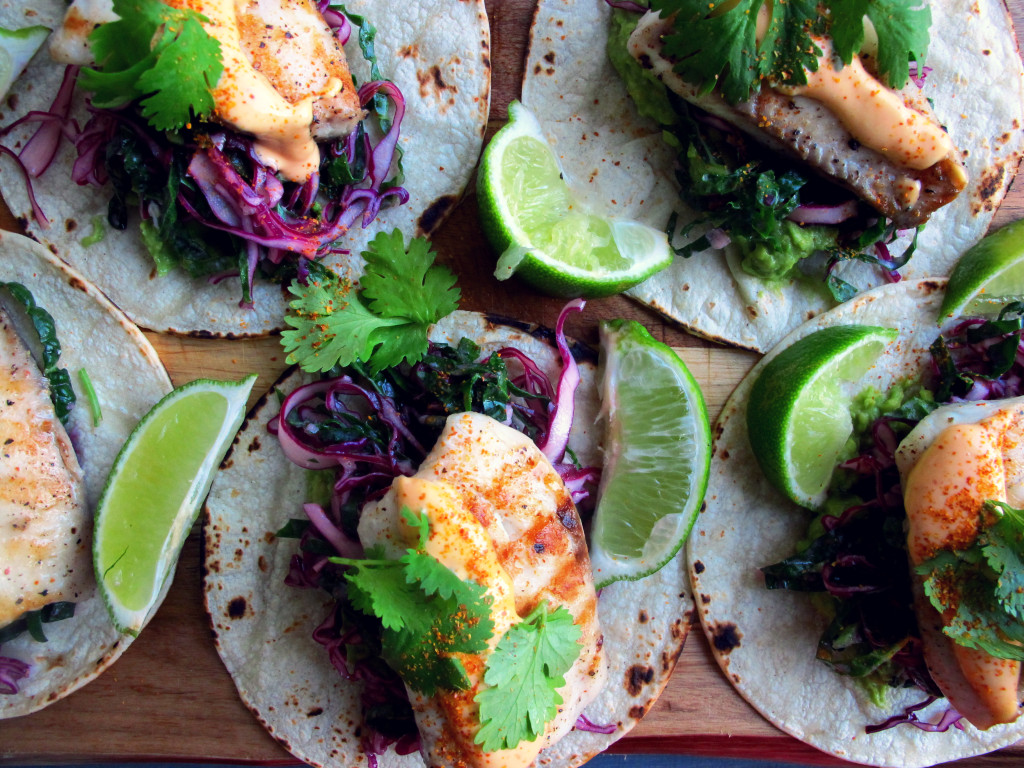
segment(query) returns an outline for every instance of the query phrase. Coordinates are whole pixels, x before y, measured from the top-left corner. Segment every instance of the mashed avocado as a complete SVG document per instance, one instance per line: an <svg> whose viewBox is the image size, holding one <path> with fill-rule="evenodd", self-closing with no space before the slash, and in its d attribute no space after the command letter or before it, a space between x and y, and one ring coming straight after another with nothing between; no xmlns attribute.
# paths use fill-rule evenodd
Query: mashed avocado
<svg viewBox="0 0 1024 768"><path fill-rule="evenodd" d="M743 252L742 267L746 273L765 279L777 279L787 276L799 261L812 255L816 252L836 247L837 229L820 226L810 226L804 227L790 220L783 220L781 224L781 231L774 248L762 242L753 243L745 238L733 238Z"/></svg>
<svg viewBox="0 0 1024 768"><path fill-rule="evenodd" d="M677 123L677 115L669 100L667 88L627 52L627 40L639 22L641 15L613 8L606 50L610 61L625 84L630 96L641 115L654 120L659 124L668 126Z"/></svg>

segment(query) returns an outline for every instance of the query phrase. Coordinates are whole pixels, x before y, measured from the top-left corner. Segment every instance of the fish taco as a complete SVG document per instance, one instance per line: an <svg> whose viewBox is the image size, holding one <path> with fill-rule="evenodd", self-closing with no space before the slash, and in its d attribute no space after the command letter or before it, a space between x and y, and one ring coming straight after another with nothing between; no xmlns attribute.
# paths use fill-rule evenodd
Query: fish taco
<svg viewBox="0 0 1024 768"><path fill-rule="evenodd" d="M20 235L0 231L2 298L0 305L4 385L2 417L4 451L1 463L4 485L0 547L5 568L0 570L0 719L21 716L50 705L96 677L123 653L133 638L122 634L111 623L104 603L95 586L91 555L92 514L118 450L138 421L172 386L152 347L139 330L92 285L40 245Z"/></svg>
<svg viewBox="0 0 1024 768"><path fill-rule="evenodd" d="M620 738L648 711L668 680L686 636L690 602L681 555L644 580L615 582L595 593L583 524L598 454L598 385L592 352L573 348L578 364L567 364L544 331L457 310L432 328L428 367L420 364L378 389L352 369L342 379L320 380L299 372L287 375L252 412L216 479L207 504L205 594L218 649L243 699L273 736L300 759L313 765L475 764L578 765ZM425 548L467 584L486 588L492 606L490 639L470 653L449 645L476 620L459 623L474 599L456 593L449 626L401 634L391 618L367 618L360 577L332 570L324 554L336 553L358 575L398 560L368 561L383 556L417 563ZM499 633L525 632L531 622L544 623L565 659L546 659L549 679L530 678L526 709L484 702L481 691L502 688L488 665L485 687L481 647L503 657L506 646ZM547 422L531 392L566 393L559 375L563 365L580 375L568 443L555 448L549 438L560 430ZM350 433L378 420L387 434L374 461L382 478L374 479L346 457L364 450L367 434ZM474 393L442 407L422 390L433 374L432 391L459 390L472 378ZM324 417L324 401L347 401L358 418ZM308 472L306 468L338 464L337 472ZM425 435L436 442L409 449ZM355 498L368 498L366 506L350 508ZM326 482L334 494L315 491Z"/></svg>
<svg viewBox="0 0 1024 768"><path fill-rule="evenodd" d="M563 173L583 205L671 231L677 255L672 265L628 292L705 338L764 352L798 324L872 286L898 279L948 275L958 255L983 235L1021 160L1024 81L1015 33L1003 3L935 2L862 7L856 19L829 4L651 2L647 3L543 1L536 10L521 96L557 149Z"/></svg>
<svg viewBox="0 0 1024 768"><path fill-rule="evenodd" d="M4 157L0 183L4 198L26 231L94 281L137 323L152 330L232 336L260 335L279 328L288 300L283 288L315 259L354 277L361 271L360 249L380 230L398 228L410 235L432 233L457 203L479 154L490 101L489 33L483 2L403 3L254 2L246 4L152 0L61 3L57 0L0 3L0 25L12 28L43 24L57 30L15 85L2 113ZM181 77L172 63L182 57L190 60L189 77Z"/></svg>
<svg viewBox="0 0 1024 768"><path fill-rule="evenodd" d="M691 581L702 623L717 661L740 695L778 728L821 750L853 762L890 766L926 766L989 752L1024 738L1019 686L1021 625L1014 601L1001 587L1020 579L1020 492L1020 369L1011 351L1020 345L1021 305L1013 304L999 318L939 319L945 279L922 279L879 287L798 327L753 368L730 397L715 428L715 446L705 511L699 517L688 545ZM751 403L772 386L774 373L812 348L870 333L885 340L880 356L849 381L834 373L834 404L847 424L834 451L821 449L825 500L805 510L768 479L772 464L753 425L759 419ZM986 455L970 447L980 434L991 449ZM824 440L794 448L809 458Z"/></svg>

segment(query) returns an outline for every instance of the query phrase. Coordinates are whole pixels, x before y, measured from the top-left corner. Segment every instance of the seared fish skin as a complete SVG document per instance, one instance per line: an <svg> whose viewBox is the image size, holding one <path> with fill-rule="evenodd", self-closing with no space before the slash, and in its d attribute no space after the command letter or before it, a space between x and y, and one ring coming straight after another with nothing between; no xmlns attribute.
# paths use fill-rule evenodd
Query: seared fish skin
<svg viewBox="0 0 1024 768"><path fill-rule="evenodd" d="M58 601L77 601L91 582L87 509L83 497L83 474L67 433L55 414L49 395L48 383L17 336L8 318L0 311L0 628L28 612Z"/></svg>
<svg viewBox="0 0 1024 768"><path fill-rule="evenodd" d="M762 87L746 101L731 105L714 91L704 94L673 71L673 62L661 55L661 36L672 27L670 22L649 11L643 18L628 42L630 53L672 91L693 105L727 122L778 153L788 156L848 189L888 218L900 229L914 228L926 222L932 213L953 200L967 184L967 171L955 147L936 163L921 170L898 163L858 141L830 109L815 99L787 95L768 87ZM927 100L910 84L899 93L905 105L926 120L938 124Z"/></svg>
<svg viewBox="0 0 1024 768"><path fill-rule="evenodd" d="M526 741L511 749L485 754L473 741L479 725L478 707L473 700L481 685L485 655L462 660L472 682L468 691L442 692L431 698L409 691L427 764L506 768L529 765L539 752L571 730L581 712L605 685L607 667L588 552L580 517L560 477L531 439L481 414L464 413L450 416L435 446L412 478L398 478L384 499L364 508L358 529L363 546L382 545L389 556L399 556L410 543L404 539L399 521L402 503L415 509L410 502L430 488L433 500L447 498L463 510L474 529L447 536L446 556L434 555L464 578L488 569L496 572L488 587L494 601L495 634L492 649L504 629L547 599L549 607L566 606L582 633L580 655L565 677L567 684L558 690L564 700L557 715L534 742ZM445 516L451 519L464 512L445 511ZM462 540L462 553L454 551Z"/></svg>

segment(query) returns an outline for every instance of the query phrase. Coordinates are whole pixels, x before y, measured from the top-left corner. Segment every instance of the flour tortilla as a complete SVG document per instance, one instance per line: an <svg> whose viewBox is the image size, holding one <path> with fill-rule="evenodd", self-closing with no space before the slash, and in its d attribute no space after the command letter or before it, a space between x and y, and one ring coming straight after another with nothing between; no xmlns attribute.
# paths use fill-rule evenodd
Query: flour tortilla
<svg viewBox="0 0 1024 768"><path fill-rule="evenodd" d="M663 230L673 210L679 213L681 226L696 217L679 199L674 173L675 153L662 141L657 124L639 116L604 50L611 7L603 0L541 0L534 17L521 101L536 114L557 152L566 179L585 204L613 215L637 219ZM937 212L922 231L919 250L901 273L907 278L947 276L961 253L982 237L1018 166L1024 144L1024 74L1012 25L1001 0L945 0L930 2L933 18L927 64L930 68L923 93L933 99L935 112L964 156L971 181L956 201ZM629 291L629 295L682 324L691 333L764 353L798 324L834 305L821 286L790 281L769 284L742 272L734 245L719 251L710 250L685 259L678 256L670 267ZM881 283L875 270L861 263L844 264L838 275L861 288Z"/></svg>
<svg viewBox="0 0 1024 768"><path fill-rule="evenodd" d="M290 588L283 583L297 541L275 539L274 534L292 517L300 517L306 489L305 471L289 463L265 425L280 406L272 389L249 416L215 480L207 501L205 527L206 573L204 591L218 649L245 703L273 736L297 758L314 766L350 766L366 764L357 733L361 721L358 688L339 676L310 634L329 612L330 601L319 591ZM539 756L536 765L577 766L624 735L649 710L667 682L684 642L692 607L682 553L656 574L641 581L616 583L600 592L599 613L610 670L607 686L584 713L594 724L615 724L616 730L607 735L575 730ZM511 344L527 352L549 375L561 369L556 350L550 344L524 330L494 323L478 313L456 312L437 325L432 338L455 344L463 335L480 342L485 354ZM598 399L594 365L584 365L570 445L584 465L600 461L597 429ZM378 759L381 766L423 766L419 753L400 758L392 750ZM279 384L287 392L309 378L294 372Z"/></svg>
<svg viewBox="0 0 1024 768"><path fill-rule="evenodd" d="M350 12L363 15L378 28L375 46L382 72L399 86L407 101L400 139L409 200L407 205L387 208L368 229L353 229L336 244L352 254L329 256L325 262L342 271L362 271L360 252L377 232L398 228L407 236L432 233L457 204L479 156L489 108L490 84L489 30L483 0L429 0L377 2L354 0L345 4ZM0 192L26 230L87 276L139 325L159 331L228 337L262 335L281 328L289 297L278 284L258 283L254 290L255 310L239 309L240 289L237 278L211 285L204 279L192 279L180 270L159 278L132 218L126 232L113 231L105 224L109 190L75 186L70 175L76 152L65 141L54 163L33 185L39 202L52 225L42 229L32 217L22 177L9 157L0 161ZM51 61L44 47L22 77L14 84L12 108L0 107L0 124L5 124L33 109L48 109L61 81L64 67ZM66 5L60 0L0 0L0 26L14 28L37 24L57 27ZM357 83L371 80L354 34L345 51ZM88 247L80 245L98 215L108 230L103 241ZM9 147L18 148L35 126L0 140ZM75 115L81 126L88 117L79 95Z"/></svg>
<svg viewBox="0 0 1024 768"><path fill-rule="evenodd" d="M722 670L741 695L778 728L815 747L852 762L910 768L981 754L1013 743L1024 737L1024 719L981 732L968 724L963 731L953 728L944 733L932 733L901 725L869 736L863 727L879 723L925 697L916 689L892 695L884 708L875 707L853 679L836 674L814 656L825 622L806 594L765 588L758 568L787 558L806 532L810 514L788 501L758 472L745 427L745 409L753 381L768 360L800 338L828 325L861 324L897 328L900 334L866 376L853 387L855 392L870 384L884 392L895 380L918 373L928 358L928 347L939 333L938 316L945 279L899 282L875 289L797 328L751 370L726 404L714 430L715 442L705 510L699 515L688 545L691 581L701 621ZM943 699L920 714L931 721L947 704Z"/></svg>
<svg viewBox="0 0 1024 768"><path fill-rule="evenodd" d="M60 364L68 370L78 399L67 427L85 476L85 501L92 515L117 452L136 424L157 400L171 390L171 383L155 351L143 334L89 282L38 244L22 236L0 230L0 281L21 283L30 290L37 304L52 314L62 349ZM77 603L74 617L44 625L48 643L33 642L26 633L0 647L0 655L17 658L33 665L28 677L19 681L19 693L0 696L0 719L20 716L44 708L95 678L124 652L134 638L119 633L109 620L103 600L92 585L84 599ZM77 376L86 369L96 391L103 418L99 425L93 426L89 403ZM84 532L88 549L91 532Z"/></svg>

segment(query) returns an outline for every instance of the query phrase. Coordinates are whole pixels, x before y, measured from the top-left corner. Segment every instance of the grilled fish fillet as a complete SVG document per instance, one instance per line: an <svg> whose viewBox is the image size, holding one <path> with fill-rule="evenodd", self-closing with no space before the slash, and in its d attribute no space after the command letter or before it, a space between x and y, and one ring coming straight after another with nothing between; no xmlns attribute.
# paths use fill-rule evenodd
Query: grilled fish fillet
<svg viewBox="0 0 1024 768"><path fill-rule="evenodd" d="M503 632L545 599L551 607L566 606L581 631L581 651L560 691L564 704L539 738L499 752L483 753L473 741L479 726L478 708L473 699L481 685L486 654L471 658L461 657L472 684L468 691L442 692L431 698L410 690L425 756L429 765L500 766L504 768L529 765L541 749L556 742L572 728L579 714L604 686L608 664L602 650L603 637L597 616L597 601L583 529L577 511L558 473L530 439L484 415L465 413L450 416L436 445L412 478L398 478L382 501L364 507L358 533L364 546L382 545L389 556L397 557L413 542L400 517L401 506L428 512L432 525L428 551L463 578L472 578L487 586L493 600L492 617L495 621L494 648Z"/></svg>
<svg viewBox="0 0 1024 768"><path fill-rule="evenodd" d="M715 92L701 93L699 87L686 82L673 70L673 62L661 54L661 37L671 29L671 21L662 19L656 12L647 12L628 42L630 54L675 93L690 103L727 122L778 153L789 156L844 186L894 222L898 228L913 228L927 221L933 212L955 199L967 182L966 170L955 146L935 163L921 170L895 161L858 140L831 109L818 100L804 96L791 96L764 85L746 101L731 105ZM910 111L912 120L939 125L926 99L913 87L896 92Z"/></svg>
<svg viewBox="0 0 1024 768"><path fill-rule="evenodd" d="M46 381L15 332L7 316L0 312L0 628L26 613L57 601L76 601L91 584L91 563L88 546L88 519L83 494L83 476L66 431L55 414Z"/></svg>
<svg viewBox="0 0 1024 768"><path fill-rule="evenodd" d="M328 82L332 77L341 81L341 88L336 94L314 98L312 136L319 141L341 138L351 133L364 116L343 49L311 0L251 0L236 3L238 23L243 47L254 68L263 74L283 97L294 104L309 95L329 93Z"/></svg>

